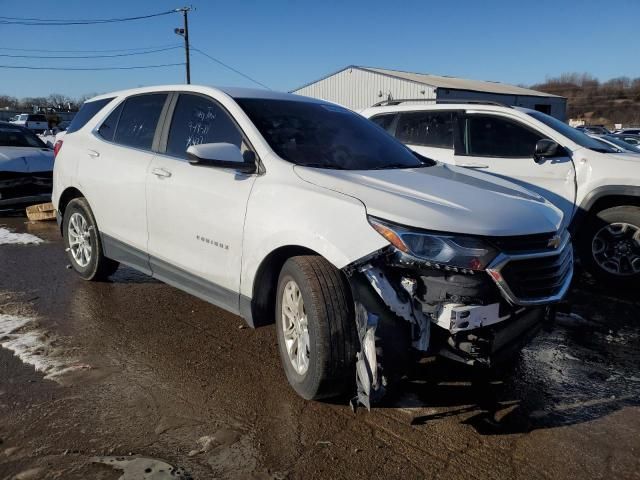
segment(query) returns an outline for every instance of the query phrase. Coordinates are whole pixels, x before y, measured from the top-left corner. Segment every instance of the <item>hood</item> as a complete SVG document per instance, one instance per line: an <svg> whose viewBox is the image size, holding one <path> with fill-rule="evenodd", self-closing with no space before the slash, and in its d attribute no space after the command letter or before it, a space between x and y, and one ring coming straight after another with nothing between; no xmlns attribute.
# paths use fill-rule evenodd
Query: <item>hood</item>
<svg viewBox="0 0 640 480"><path fill-rule="evenodd" d="M0 147L0 171L32 173L33 172L52 171L54 163L54 156L52 151L38 148L28 147Z"/></svg>
<svg viewBox="0 0 640 480"><path fill-rule="evenodd" d="M294 170L300 178L313 184L351 196L363 202L369 215L404 225L436 231L488 236L506 236L553 232L559 230L563 216L561 211L540 196L510 182L482 173L442 164L436 166L411 169L398 169L355 171L322 169L295 166Z"/></svg>

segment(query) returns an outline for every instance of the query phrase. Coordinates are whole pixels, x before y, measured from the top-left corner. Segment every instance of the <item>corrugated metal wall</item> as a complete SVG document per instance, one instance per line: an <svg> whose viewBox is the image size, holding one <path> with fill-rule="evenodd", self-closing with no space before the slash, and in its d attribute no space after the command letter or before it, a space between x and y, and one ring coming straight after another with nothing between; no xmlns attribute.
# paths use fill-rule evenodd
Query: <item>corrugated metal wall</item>
<svg viewBox="0 0 640 480"><path fill-rule="evenodd" d="M395 99L428 98L435 98L435 89L429 86L354 68L348 68L333 75L292 92L293 93L334 102L354 110L359 111L388 98L389 94Z"/></svg>

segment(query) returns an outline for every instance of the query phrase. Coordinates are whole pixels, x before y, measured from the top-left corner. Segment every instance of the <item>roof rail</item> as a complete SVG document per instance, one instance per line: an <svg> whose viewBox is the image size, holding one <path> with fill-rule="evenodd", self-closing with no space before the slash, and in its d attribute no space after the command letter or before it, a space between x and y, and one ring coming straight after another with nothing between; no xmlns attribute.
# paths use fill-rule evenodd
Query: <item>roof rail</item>
<svg viewBox="0 0 640 480"><path fill-rule="evenodd" d="M385 100L372 105L372 107L398 105L402 103L413 102L432 102L436 104L464 104L487 105L499 106L509 108L513 108L512 106L499 102L480 100L446 99L432 99L419 98L415 99L395 99Z"/></svg>

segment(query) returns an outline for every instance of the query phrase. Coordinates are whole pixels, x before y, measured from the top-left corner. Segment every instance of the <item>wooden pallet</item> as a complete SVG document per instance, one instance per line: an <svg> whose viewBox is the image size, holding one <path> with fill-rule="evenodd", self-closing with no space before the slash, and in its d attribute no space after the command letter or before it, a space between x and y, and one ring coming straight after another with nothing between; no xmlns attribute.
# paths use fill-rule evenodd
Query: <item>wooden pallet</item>
<svg viewBox="0 0 640 480"><path fill-rule="evenodd" d="M34 221L40 221L55 220L56 217L54 208L52 202L30 206L26 208L26 214L29 220Z"/></svg>

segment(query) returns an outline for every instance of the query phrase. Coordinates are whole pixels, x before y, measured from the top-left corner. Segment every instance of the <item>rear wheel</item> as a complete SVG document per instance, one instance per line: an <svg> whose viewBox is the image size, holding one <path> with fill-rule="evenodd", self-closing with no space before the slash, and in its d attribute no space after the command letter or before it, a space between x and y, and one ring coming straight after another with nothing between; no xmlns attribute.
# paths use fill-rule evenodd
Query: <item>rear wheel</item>
<svg viewBox="0 0 640 480"><path fill-rule="evenodd" d="M103 253L101 240L93 214L85 198L77 198L70 201L64 210L63 227L63 237L67 255L75 271L83 278L87 280L104 280L115 272L119 265L116 261L106 258Z"/></svg>
<svg viewBox="0 0 640 480"><path fill-rule="evenodd" d="M319 256L296 256L286 261L279 276L276 303L276 326L280 355L288 381L297 393L305 399L322 399L350 393L355 384L355 365L357 341L350 290L346 280L338 269Z"/></svg>
<svg viewBox="0 0 640 480"><path fill-rule="evenodd" d="M589 271L604 281L614 284L626 284L640 281L640 207L632 206L617 206L600 211L590 217L586 226L580 233L579 238L581 254L581 259Z"/></svg>

